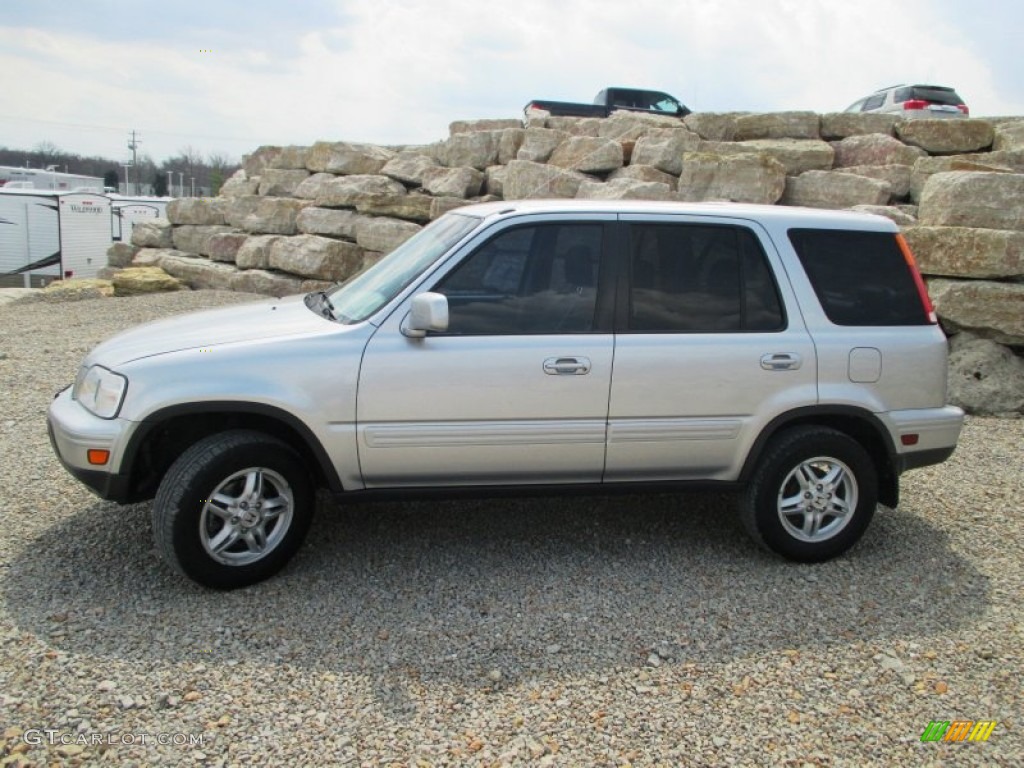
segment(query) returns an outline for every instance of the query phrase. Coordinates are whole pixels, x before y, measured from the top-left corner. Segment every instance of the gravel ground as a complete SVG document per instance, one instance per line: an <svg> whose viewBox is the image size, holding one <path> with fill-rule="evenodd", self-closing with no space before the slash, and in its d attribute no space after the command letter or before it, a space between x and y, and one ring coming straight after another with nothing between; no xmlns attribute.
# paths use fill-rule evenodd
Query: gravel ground
<svg viewBox="0 0 1024 768"><path fill-rule="evenodd" d="M777 766L1022 765L1022 524L1024 420L970 419L956 455L944 465L907 474L899 511L881 509L863 542L844 558L816 567L785 563L753 547L721 495L512 500L376 505L350 517L325 500L304 549L282 575L255 587L224 595L184 582L155 558L147 504L123 507L99 501L60 468L45 437L45 410L53 392L69 383L86 350L118 329L175 312L253 299L224 292L204 291L159 296L70 302L20 301L0 306L0 445L0 647L0 765L300 765L407 766L472 765L641 766L770 765ZM921 743L920 736L930 720L998 720L987 743Z"/></svg>

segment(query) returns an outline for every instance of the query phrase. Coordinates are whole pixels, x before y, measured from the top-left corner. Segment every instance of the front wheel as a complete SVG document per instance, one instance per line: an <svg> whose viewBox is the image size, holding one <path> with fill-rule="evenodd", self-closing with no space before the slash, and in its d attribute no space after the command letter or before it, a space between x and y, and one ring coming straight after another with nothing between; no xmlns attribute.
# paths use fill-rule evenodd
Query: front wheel
<svg viewBox="0 0 1024 768"><path fill-rule="evenodd" d="M755 472L742 500L741 519L751 538L766 548L789 559L804 562L818 562L830 559L846 551L856 543L867 529L877 504L877 472L870 457L859 443L844 433L824 427L799 427L787 431L772 440Z"/></svg>
<svg viewBox="0 0 1024 768"><path fill-rule="evenodd" d="M300 457L286 443L261 433L244 429L210 435L186 450L169 469L159 487L153 507L153 528L157 546L163 558L182 574L208 587L231 590L261 581L281 570L302 543L311 521L314 497L312 483Z"/></svg>

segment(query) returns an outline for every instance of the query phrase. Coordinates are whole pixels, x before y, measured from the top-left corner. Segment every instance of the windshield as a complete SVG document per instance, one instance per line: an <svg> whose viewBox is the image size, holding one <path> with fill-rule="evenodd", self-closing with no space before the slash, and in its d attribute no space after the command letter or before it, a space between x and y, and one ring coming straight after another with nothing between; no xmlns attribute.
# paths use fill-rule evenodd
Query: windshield
<svg viewBox="0 0 1024 768"><path fill-rule="evenodd" d="M420 274L480 223L480 218L454 213L448 213L430 224L379 261L354 276L328 294L336 319L344 325L363 321L396 296Z"/></svg>

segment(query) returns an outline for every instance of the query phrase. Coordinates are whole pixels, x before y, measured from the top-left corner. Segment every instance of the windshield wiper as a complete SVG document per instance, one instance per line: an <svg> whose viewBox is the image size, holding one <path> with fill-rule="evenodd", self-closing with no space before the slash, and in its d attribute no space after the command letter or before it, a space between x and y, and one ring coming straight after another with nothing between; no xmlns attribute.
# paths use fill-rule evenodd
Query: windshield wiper
<svg viewBox="0 0 1024 768"><path fill-rule="evenodd" d="M329 320L336 321L335 310L333 305L325 291L316 291L308 294L304 297L304 302L306 306Z"/></svg>

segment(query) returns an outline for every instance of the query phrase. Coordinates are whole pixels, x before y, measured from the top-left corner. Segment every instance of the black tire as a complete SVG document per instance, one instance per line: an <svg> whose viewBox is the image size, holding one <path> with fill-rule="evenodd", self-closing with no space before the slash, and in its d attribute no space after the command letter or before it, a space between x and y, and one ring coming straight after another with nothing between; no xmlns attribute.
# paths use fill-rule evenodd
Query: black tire
<svg viewBox="0 0 1024 768"><path fill-rule="evenodd" d="M829 428L808 426L789 429L771 440L742 498L740 516L747 531L758 544L788 559L803 562L821 562L843 554L859 540L869 525L877 505L878 487L877 473L873 461L861 445L848 435Z"/></svg>
<svg viewBox="0 0 1024 768"><path fill-rule="evenodd" d="M210 435L188 448L169 468L159 487L152 510L153 532L160 555L180 573L201 584L218 589L232 589L247 586L270 577L284 567L302 543L311 522L314 504L314 488L300 456L284 442L257 431L237 430Z"/></svg>

